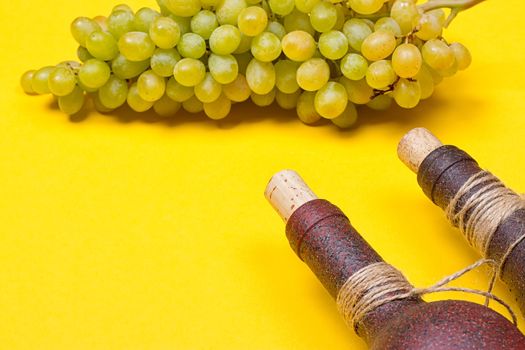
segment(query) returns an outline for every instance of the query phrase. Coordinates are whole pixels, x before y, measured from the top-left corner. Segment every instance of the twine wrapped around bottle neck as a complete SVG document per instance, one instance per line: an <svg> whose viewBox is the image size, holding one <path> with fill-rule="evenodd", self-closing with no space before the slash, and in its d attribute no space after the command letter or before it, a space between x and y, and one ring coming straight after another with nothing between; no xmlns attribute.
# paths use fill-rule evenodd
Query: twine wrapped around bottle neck
<svg viewBox="0 0 525 350"><path fill-rule="evenodd" d="M389 264L382 262L371 264L359 270L350 277L339 290L336 301L339 310L349 327L353 327L356 332L366 315L379 307L393 301L422 296L433 293L454 291L480 295L493 300L504 306L512 317L513 322L517 325L517 318L510 306L490 292L458 287L446 287L449 283L461 277L467 273L485 264L493 264L492 260L483 259L470 266L447 277L430 287L426 288L416 288L412 286L401 272Z"/></svg>
<svg viewBox="0 0 525 350"><path fill-rule="evenodd" d="M445 211L448 218L452 224L460 229L470 244L480 252L482 256L487 257L490 244L493 237L500 224L516 211L525 208L525 199L505 186L497 177L486 171L481 171L470 178L459 190L449 203ZM525 240L525 231L506 251L496 263L495 275L499 275L507 259L518 244Z"/></svg>

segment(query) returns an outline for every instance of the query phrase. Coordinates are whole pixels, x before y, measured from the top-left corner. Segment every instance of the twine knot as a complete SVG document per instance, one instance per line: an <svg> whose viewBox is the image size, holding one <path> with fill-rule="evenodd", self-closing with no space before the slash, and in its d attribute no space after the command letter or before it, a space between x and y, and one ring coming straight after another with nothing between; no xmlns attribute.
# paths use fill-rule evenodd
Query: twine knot
<svg viewBox="0 0 525 350"><path fill-rule="evenodd" d="M336 301L339 310L348 325L357 331L360 324L368 313L389 302L441 292L461 292L483 296L504 306L512 317L513 322L517 325L516 315L509 305L492 293L473 289L446 286L451 282L479 267L486 264L494 264L494 260L482 259L466 268L446 277L432 286L425 288L416 288L412 286L401 272L389 264L382 262L371 264L359 270L350 277L339 290Z"/></svg>
<svg viewBox="0 0 525 350"><path fill-rule="evenodd" d="M488 254L488 250L491 241L500 224L516 211L525 208L525 195L519 195L505 186L499 179L487 171L481 171L473 176L462 186L451 200L445 210L447 217L454 226L458 227L465 236L470 244L480 252L485 258ZM518 244L525 240L525 231L516 241L511 244L507 250L495 264L495 275L499 276L506 261Z"/></svg>

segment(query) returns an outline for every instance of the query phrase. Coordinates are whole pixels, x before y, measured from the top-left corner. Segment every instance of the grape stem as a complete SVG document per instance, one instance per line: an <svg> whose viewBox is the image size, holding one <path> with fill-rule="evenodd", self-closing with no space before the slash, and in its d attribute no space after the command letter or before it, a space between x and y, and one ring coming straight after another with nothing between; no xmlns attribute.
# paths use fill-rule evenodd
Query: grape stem
<svg viewBox="0 0 525 350"><path fill-rule="evenodd" d="M444 25L446 28L452 21L460 12L472 7L486 0L430 0L425 3L418 6L418 8L424 12L442 8L449 8L451 11Z"/></svg>

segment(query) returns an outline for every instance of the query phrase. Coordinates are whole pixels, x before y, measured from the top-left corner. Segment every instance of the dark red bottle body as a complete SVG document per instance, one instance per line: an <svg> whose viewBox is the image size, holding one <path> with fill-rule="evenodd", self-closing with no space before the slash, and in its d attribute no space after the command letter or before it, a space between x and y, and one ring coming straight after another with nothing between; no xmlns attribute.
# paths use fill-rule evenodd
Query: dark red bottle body
<svg viewBox="0 0 525 350"><path fill-rule="evenodd" d="M477 162L465 152L453 146L442 146L428 155L419 167L418 176L418 182L427 196L437 205L445 210L451 200L465 183L474 175L482 171ZM486 258L500 261L512 244L525 234L525 210L517 210L502 222L494 234L489 245ZM501 278L508 286L516 298L522 312L525 316L525 240L523 240L511 252L501 270ZM459 203L458 209L462 207L466 200L474 194L476 189L465 195Z"/></svg>
<svg viewBox="0 0 525 350"><path fill-rule="evenodd" d="M417 297L413 297L388 303L375 309L367 314L357 329L358 334L365 339L371 349L384 350L420 350L424 349L441 350L449 349L466 350L525 350L525 338L513 324L499 314L481 305L460 301L444 301L427 303ZM351 225L347 217L336 207L324 200L313 200L303 205L292 214L287 224L286 233L292 247L297 254L311 269L334 298L348 278L365 266L384 260L374 251Z"/></svg>

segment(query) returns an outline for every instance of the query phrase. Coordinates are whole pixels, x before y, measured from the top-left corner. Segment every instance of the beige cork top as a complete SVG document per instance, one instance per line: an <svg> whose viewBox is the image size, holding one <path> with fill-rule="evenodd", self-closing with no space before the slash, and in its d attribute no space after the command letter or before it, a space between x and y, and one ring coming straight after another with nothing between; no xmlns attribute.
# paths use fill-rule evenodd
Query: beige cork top
<svg viewBox="0 0 525 350"><path fill-rule="evenodd" d="M421 164L430 153L443 145L440 140L425 128L415 128L410 131L403 137L398 146L398 156L403 163L414 172L417 173Z"/></svg>
<svg viewBox="0 0 525 350"><path fill-rule="evenodd" d="M300 207L304 204L318 198L306 184L302 178L294 170L283 170L273 176L267 186L265 192L265 196L284 221L287 222L291 215Z"/></svg>

